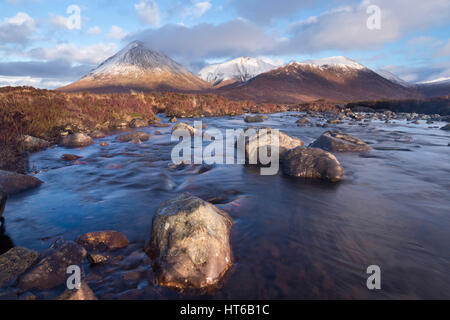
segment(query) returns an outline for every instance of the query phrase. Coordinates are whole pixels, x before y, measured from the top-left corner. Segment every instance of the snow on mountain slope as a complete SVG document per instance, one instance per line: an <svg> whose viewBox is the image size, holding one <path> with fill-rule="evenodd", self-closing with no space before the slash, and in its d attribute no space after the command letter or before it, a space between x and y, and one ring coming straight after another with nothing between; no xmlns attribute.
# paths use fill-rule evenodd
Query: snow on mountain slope
<svg viewBox="0 0 450 320"><path fill-rule="evenodd" d="M190 72L186 69L168 57L163 54L148 48L141 41L136 41L131 43L115 55L108 59L88 74L85 78L96 78L100 76L115 75L138 75L147 72L159 72L166 71L178 74L189 74Z"/></svg>
<svg viewBox="0 0 450 320"><path fill-rule="evenodd" d="M387 70L383 69L379 69L375 71L375 72L384 78L393 82L401 85L404 87L411 87L414 85L404 80Z"/></svg>
<svg viewBox="0 0 450 320"><path fill-rule="evenodd" d="M200 78L212 84L217 85L223 82L228 81L245 82L260 74L274 69L278 67L276 63L264 58L241 57L224 63L207 66L201 70L198 74Z"/></svg>
<svg viewBox="0 0 450 320"><path fill-rule="evenodd" d="M142 42L136 41L130 44L113 56L109 58L88 74L78 81L67 86L60 88L59 90L68 92L81 91L88 91L101 93L122 92L130 92L130 90L147 91L192 91L201 90L209 87L209 84L200 79L182 66L165 55L161 53L150 49Z"/></svg>
<svg viewBox="0 0 450 320"><path fill-rule="evenodd" d="M426 85L430 84L434 85L439 84L446 84L450 83L450 77L442 77L437 79L425 81L417 83L417 84L422 85Z"/></svg>
<svg viewBox="0 0 450 320"><path fill-rule="evenodd" d="M361 70L366 69L366 67L351 59L346 57L340 56L334 56L336 57L331 57L313 60L307 60L300 62L292 62L291 65L304 65L326 69L331 68L352 69Z"/></svg>

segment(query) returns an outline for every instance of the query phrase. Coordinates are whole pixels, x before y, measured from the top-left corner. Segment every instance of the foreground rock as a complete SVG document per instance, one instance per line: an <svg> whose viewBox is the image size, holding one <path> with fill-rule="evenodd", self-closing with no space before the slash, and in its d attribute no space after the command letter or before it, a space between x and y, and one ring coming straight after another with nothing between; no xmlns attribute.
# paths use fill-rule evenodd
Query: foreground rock
<svg viewBox="0 0 450 320"><path fill-rule="evenodd" d="M309 146L312 148L320 148L327 151L334 152L359 152L372 150L370 146L364 142L349 135L336 131L327 131L320 137L314 142Z"/></svg>
<svg viewBox="0 0 450 320"><path fill-rule="evenodd" d="M94 144L94 143L93 139L89 136L85 134L81 133L77 133L73 134L70 134L66 136L61 138L60 143L60 145L65 147L68 148L80 148L88 146Z"/></svg>
<svg viewBox="0 0 450 320"><path fill-rule="evenodd" d="M196 134L196 129L193 127L185 123L179 122L172 128L172 133L177 132L187 132L192 136Z"/></svg>
<svg viewBox="0 0 450 320"><path fill-rule="evenodd" d="M50 147L51 143L45 140L38 138L26 135L25 135L23 140L24 144L25 150L32 153L37 152Z"/></svg>
<svg viewBox="0 0 450 320"><path fill-rule="evenodd" d="M447 124L447 125L439 129L443 130L448 131L450 130L450 124Z"/></svg>
<svg viewBox="0 0 450 320"><path fill-rule="evenodd" d="M334 155L321 149L315 148L304 148L301 147L288 151L285 155L282 162L283 166L283 172L287 175L300 178L315 179L320 179L332 182L337 182L341 180L344 174L344 169Z"/></svg>
<svg viewBox="0 0 450 320"><path fill-rule="evenodd" d="M149 134L144 132L139 131L137 132L131 133L122 135L117 137L117 140L121 142L140 141L147 141L150 139L150 135Z"/></svg>
<svg viewBox="0 0 450 320"><path fill-rule="evenodd" d="M164 286L182 288L201 288L216 284L232 264L231 251L229 240L229 234L232 223L231 219L227 214L211 204L189 194L185 193L172 200L164 202L153 217L151 238L145 250L153 261L153 266L159 284Z"/></svg>
<svg viewBox="0 0 450 320"><path fill-rule="evenodd" d="M38 187L44 182L34 177L20 174L14 172L4 171L0 170L0 190L8 194L14 194Z"/></svg>
<svg viewBox="0 0 450 320"><path fill-rule="evenodd" d="M33 289L46 290L52 289L65 283L67 278L67 268L72 265L82 266L86 255L86 250L75 242L68 241L66 242L61 242L51 249L48 255L42 259L39 263L28 272L23 275L19 280L19 288L23 290L29 290Z"/></svg>
<svg viewBox="0 0 450 320"><path fill-rule="evenodd" d="M39 258L39 253L20 247L16 247L11 249L7 252L0 256L0 288L5 286L14 281L18 277L28 270Z"/></svg>
<svg viewBox="0 0 450 320"><path fill-rule="evenodd" d="M246 160L253 159L257 159L259 149L263 147L267 147L268 151L268 156L271 156L272 149L275 144L275 140L272 129L268 127L265 127L260 129L250 128L245 131L245 133L238 138L238 146L243 143L245 143L245 152ZM279 155L281 159L287 151L299 147L303 147L304 143L300 139L291 137L284 133L279 130ZM254 129L257 134L249 137L251 129ZM245 138L245 142L241 141ZM259 165L259 159L258 162Z"/></svg>
<svg viewBox="0 0 450 320"><path fill-rule="evenodd" d="M76 290L67 290L62 294L58 297L57 296L56 300L90 300L88 301L98 300L97 298L93 292L85 282L82 282L81 285L80 289Z"/></svg>
<svg viewBox="0 0 450 320"><path fill-rule="evenodd" d="M266 116L262 116L259 115L255 116L247 116L244 120L245 122L250 123L256 123L265 122L263 121L269 118Z"/></svg>
<svg viewBox="0 0 450 320"><path fill-rule="evenodd" d="M97 232L93 232L85 234L81 236L76 239L76 243L82 246L89 251L109 251L117 249L124 248L128 246L129 242L125 235L119 232L115 231L101 231Z"/></svg>

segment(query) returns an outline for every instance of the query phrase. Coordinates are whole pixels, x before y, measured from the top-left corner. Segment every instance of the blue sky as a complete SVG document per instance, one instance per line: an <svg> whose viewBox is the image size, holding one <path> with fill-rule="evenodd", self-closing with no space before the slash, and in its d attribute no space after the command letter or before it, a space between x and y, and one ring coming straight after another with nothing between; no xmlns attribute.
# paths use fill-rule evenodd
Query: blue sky
<svg viewBox="0 0 450 320"><path fill-rule="evenodd" d="M30 85L46 88L54 88L76 80L131 41L142 40L155 50L160 50L196 73L205 64L223 61L243 55L259 57L263 56L286 62L340 55L348 56L373 69L386 69L408 81L415 82L450 77L450 0L430 0L426 1L410 0L342 0L338 1L286 0L189 0L185 1L137 0L0 0L0 85ZM366 22L371 17L366 8L375 4L380 11L380 29L370 30ZM69 29L72 12L68 13L67 8L74 5L79 7L81 26Z"/></svg>

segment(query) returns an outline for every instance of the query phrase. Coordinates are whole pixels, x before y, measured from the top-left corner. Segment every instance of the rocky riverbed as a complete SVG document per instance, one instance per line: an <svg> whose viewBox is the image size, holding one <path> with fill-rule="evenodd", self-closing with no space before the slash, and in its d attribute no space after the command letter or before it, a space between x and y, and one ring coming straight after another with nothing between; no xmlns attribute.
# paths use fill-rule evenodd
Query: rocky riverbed
<svg viewBox="0 0 450 320"><path fill-rule="evenodd" d="M20 177L21 184L7 183L8 173L0 173L0 182L11 189L3 215L5 222L1 230L0 283L0 299L152 299L185 298L241 299L362 298L448 298L450 255L450 224L448 191L450 187L450 135L441 116L385 113L360 113L348 110L342 113L290 112L260 117L239 116L201 119L206 127L223 130L233 128L262 127L279 128L286 134L280 173L274 176L261 176L258 166L236 165L173 165L169 156L175 144L170 142L170 133L176 124L163 117L161 125L146 128L144 123L133 123L135 127L105 135L99 132L86 136L64 134L60 144L30 156L30 177ZM83 266L83 287L77 292L66 291L65 268L71 264ZM366 289L366 268L374 264L380 266L383 273L383 291L371 292ZM183 241L167 247L167 229ZM209 237L217 256L204 249L202 237ZM191 212L197 212L191 228L178 229L177 224L189 226ZM209 235L193 236L210 227ZM182 122L193 123L193 119L177 119ZM179 213L179 219L165 218ZM47 274L50 265L55 271ZM198 268L208 262L210 267ZM187 255L172 254L187 251Z"/></svg>

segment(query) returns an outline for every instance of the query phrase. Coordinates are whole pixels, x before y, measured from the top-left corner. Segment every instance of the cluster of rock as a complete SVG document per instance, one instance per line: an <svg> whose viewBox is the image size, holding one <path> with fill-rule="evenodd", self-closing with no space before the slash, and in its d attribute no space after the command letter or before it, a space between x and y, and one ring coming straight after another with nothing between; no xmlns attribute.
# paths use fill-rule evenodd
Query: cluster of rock
<svg viewBox="0 0 450 320"><path fill-rule="evenodd" d="M313 127L318 126L327 127L331 125L343 124L342 123L347 120L349 125L353 125L357 124L362 126L375 120L390 123L393 121L401 121L405 120L411 124L421 124L422 122L430 125L429 128L440 128L437 126L430 126L436 122L448 122L450 118L449 116L442 116L438 114L431 115L412 113L397 113L392 111L376 112L368 108L360 107L362 108L344 109L337 112L324 112L306 111L306 116L301 115L299 120L295 121L298 126L303 127L308 125ZM319 123L313 122L308 117L313 117L319 119Z"/></svg>
<svg viewBox="0 0 450 320"><path fill-rule="evenodd" d="M307 148L304 147L304 143L299 138L293 138L280 131L278 143L279 153L279 157L283 170L286 175L299 178L314 179L320 179L332 182L337 182L343 179L344 169L336 158L331 152L359 152L372 150L370 146L364 142L349 135L336 131L327 131ZM244 140L246 157L247 164L256 164L260 165L260 162L254 163L248 160L257 159L261 148L267 148L269 156L275 146L275 142L272 129L263 127L259 129L249 128L238 139L237 145Z"/></svg>

